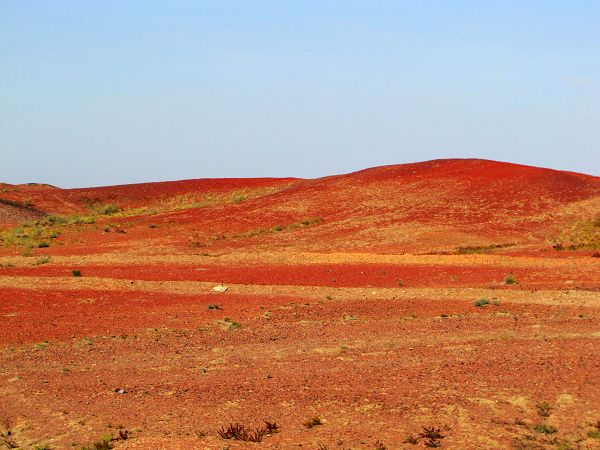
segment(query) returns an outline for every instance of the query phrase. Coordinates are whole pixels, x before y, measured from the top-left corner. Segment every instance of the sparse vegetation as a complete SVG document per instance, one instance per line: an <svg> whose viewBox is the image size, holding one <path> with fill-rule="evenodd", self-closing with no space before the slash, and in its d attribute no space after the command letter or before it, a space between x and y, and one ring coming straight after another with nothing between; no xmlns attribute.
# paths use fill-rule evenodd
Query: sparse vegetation
<svg viewBox="0 0 600 450"><path fill-rule="evenodd" d="M274 422L265 421L265 426L261 428L257 428L253 430L240 423L231 423L227 428L223 427L217 431L218 435L223 439L229 439L250 442L262 442L264 436L270 435L279 432L279 426Z"/></svg>
<svg viewBox="0 0 600 450"><path fill-rule="evenodd" d="M517 284L517 281L514 275L511 273L512 274L508 274L504 279L504 284L509 285Z"/></svg>
<svg viewBox="0 0 600 450"><path fill-rule="evenodd" d="M222 308L217 304L209 304L207 307L208 310L219 310Z"/></svg>
<svg viewBox="0 0 600 450"><path fill-rule="evenodd" d="M412 434L408 434L403 441L403 443L407 443L413 445L414 445L418 444L419 440L419 437L413 436Z"/></svg>
<svg viewBox="0 0 600 450"><path fill-rule="evenodd" d="M51 258L47 256L45 257L41 257L37 259L36 260L33 264L34 265L41 265L49 263L51 259Z"/></svg>
<svg viewBox="0 0 600 450"><path fill-rule="evenodd" d="M109 450L114 448L112 442L113 438L112 435L103 435L99 440L95 442L90 445L82 447L81 450Z"/></svg>
<svg viewBox="0 0 600 450"><path fill-rule="evenodd" d="M547 434L552 434L557 432L558 430L557 428L551 425L545 424L537 424L534 426L534 430L538 433Z"/></svg>
<svg viewBox="0 0 600 450"><path fill-rule="evenodd" d="M231 331L238 330L242 328L241 324L238 323L227 317L217 321L217 324L225 331Z"/></svg>
<svg viewBox="0 0 600 450"><path fill-rule="evenodd" d="M20 447L16 442L12 433L9 429L8 431L4 432L0 432L0 442L5 446L10 449L15 449Z"/></svg>
<svg viewBox="0 0 600 450"><path fill-rule="evenodd" d="M49 344L50 343L46 340L43 341L38 343L37 343L33 346L38 350L43 350L47 348Z"/></svg>
<svg viewBox="0 0 600 450"><path fill-rule="evenodd" d="M592 430L587 433L587 437L594 439L600 439L600 430L596 429L597 430Z"/></svg>
<svg viewBox="0 0 600 450"><path fill-rule="evenodd" d="M422 441L425 447L432 448L437 448L441 446L441 439L444 439L445 437L441 432L441 428L437 428L433 426L429 427L422 426L422 430L416 437L411 434L406 436L403 442L408 444L415 445Z"/></svg>
<svg viewBox="0 0 600 450"><path fill-rule="evenodd" d="M277 225L267 228L260 228L254 229L241 233L221 233L208 238L200 235L196 234L190 238L190 242L191 246L196 248L210 245L212 242L233 239L249 238L272 233L277 233L294 231L299 229L318 224L323 222L323 219L319 218L315 218L311 219L306 219L285 225Z"/></svg>
<svg viewBox="0 0 600 450"><path fill-rule="evenodd" d="M100 207L95 208L93 212L97 215L112 215L120 211L120 209L117 205L111 204L107 204L109 205L98 206Z"/></svg>
<svg viewBox="0 0 600 450"><path fill-rule="evenodd" d="M507 248L516 245L512 243L507 243L505 244L495 244L480 246L471 246L457 247L455 253L458 254L483 254L492 252L495 250L503 248Z"/></svg>
<svg viewBox="0 0 600 450"><path fill-rule="evenodd" d="M387 450L387 448L382 441L378 440L379 441L376 441L374 450Z"/></svg>
<svg viewBox="0 0 600 450"><path fill-rule="evenodd" d="M482 307L487 305L490 304L489 300L484 298L472 302L475 307Z"/></svg>
<svg viewBox="0 0 600 450"><path fill-rule="evenodd" d="M539 416L545 418L549 417L552 409L551 405L547 402L545 401L541 401L543 402L538 402L536 405L536 410Z"/></svg>
<svg viewBox="0 0 600 450"><path fill-rule="evenodd" d="M419 433L419 437L424 440L424 446L431 448L437 448L441 446L440 440L446 438L441 432L441 428L429 427L424 427L423 425L422 429L424 430Z"/></svg>
<svg viewBox="0 0 600 450"><path fill-rule="evenodd" d="M581 220L577 221L571 225L569 229L556 238L554 242L560 242L563 250L564 248L563 243L569 243L568 250L596 250L600 249L600 217L598 216L593 219Z"/></svg>
<svg viewBox="0 0 600 450"><path fill-rule="evenodd" d="M81 271L79 270L72 270L71 272L73 277L81 277L82 275Z"/></svg>
<svg viewBox="0 0 600 450"><path fill-rule="evenodd" d="M320 418L315 416L305 421L303 424L305 427L310 429L316 426L319 426L323 424L321 419Z"/></svg>
<svg viewBox="0 0 600 450"><path fill-rule="evenodd" d="M109 450L114 448L113 442L128 440L129 436L129 431L122 428L118 430L118 436L114 437L113 435L109 434L103 436L97 441L89 445L82 447L81 450Z"/></svg>

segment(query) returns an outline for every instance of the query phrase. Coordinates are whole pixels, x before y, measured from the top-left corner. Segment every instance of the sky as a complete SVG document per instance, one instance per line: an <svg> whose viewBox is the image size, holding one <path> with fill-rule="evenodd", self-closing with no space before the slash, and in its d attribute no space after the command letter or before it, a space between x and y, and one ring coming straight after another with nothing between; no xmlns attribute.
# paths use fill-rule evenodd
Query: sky
<svg viewBox="0 0 600 450"><path fill-rule="evenodd" d="M460 157L484 158L600 175L600 3L596 1L484 1L374 0L257 1L0 0L0 183L44 182L64 188L195 178L285 176L312 178L382 165Z"/></svg>

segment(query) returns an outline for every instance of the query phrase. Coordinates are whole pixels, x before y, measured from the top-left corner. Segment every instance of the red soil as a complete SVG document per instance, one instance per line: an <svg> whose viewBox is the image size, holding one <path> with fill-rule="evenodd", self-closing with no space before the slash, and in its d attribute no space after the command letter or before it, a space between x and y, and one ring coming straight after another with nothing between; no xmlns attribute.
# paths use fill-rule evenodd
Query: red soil
<svg viewBox="0 0 600 450"><path fill-rule="evenodd" d="M325 286L332 287L379 287L384 288L413 287L485 287L497 289L512 288L504 284L505 277L510 274L514 276L522 289L533 288L541 289L569 287L573 288L600 289L600 275L597 271L600 266L582 268L574 261L573 267L558 271L552 268L522 268L512 269L504 267L466 267L458 265L418 265L404 264L400 265L384 264L334 264L236 265L187 265L179 264L135 265L123 264L118 266L74 265L67 267L41 265L37 266L0 269L0 276L64 277L71 276L71 270L82 270L86 277L154 281L190 281L253 285Z"/></svg>
<svg viewBox="0 0 600 450"><path fill-rule="evenodd" d="M429 427L440 428L442 448L469 449L506 448L525 449L600 448L596 435L600 413L598 341L600 326L600 258L592 258L594 241L576 251L551 249L560 232L582 224L593 239L593 220L600 211L600 177L480 160L444 160L379 168L314 180L280 179L197 180L82 189L60 189L42 185L4 186L0 199L31 204L49 213L91 213L89 207L116 203L123 212L95 217L95 223L47 226L28 231L2 228L11 241L0 249L0 444L32 448L48 443L53 448L82 448L108 433L117 436L117 424L129 430L129 438L112 441L115 448L221 449L226 448L320 448L373 449L380 440L390 449L425 448L425 438L415 446L404 441ZM233 422L259 427L263 420L276 420L282 429L257 445L221 439L216 430ZM36 248L36 239L52 232L48 248ZM302 423L314 416L324 424L307 429ZM536 405L545 400L551 408L547 418ZM217 283L229 287L223 294L212 290ZM540 432L540 425L555 427L554 432ZM156 207L156 214L133 208ZM518 283L503 283L510 273Z"/></svg>

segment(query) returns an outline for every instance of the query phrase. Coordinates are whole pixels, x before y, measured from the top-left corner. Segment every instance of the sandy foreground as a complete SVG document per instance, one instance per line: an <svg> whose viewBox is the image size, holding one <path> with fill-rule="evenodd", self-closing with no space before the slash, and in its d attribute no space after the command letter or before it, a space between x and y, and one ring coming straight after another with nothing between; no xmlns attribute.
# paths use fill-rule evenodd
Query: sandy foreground
<svg viewBox="0 0 600 450"><path fill-rule="evenodd" d="M581 254L566 258L495 255L455 255L283 254L275 252L252 256L230 253L221 257L143 256L125 252L53 257L47 264L31 265L31 258L7 255L0 270L0 344L0 415L4 440L25 449L46 444L53 448L80 448L112 435L114 448L280 448L401 449L439 445L444 448L600 448L596 432L600 413L600 357L600 259ZM264 421L277 422L278 432L263 436L261 444L222 439L217 430L237 422L253 429L264 425ZM439 430L440 438L427 441L425 428ZM503 280L510 272L518 283L508 286ZM307 426L312 418L320 419L321 425ZM217 285L228 287L224 293L212 290ZM83 276L72 276L76 268Z"/></svg>

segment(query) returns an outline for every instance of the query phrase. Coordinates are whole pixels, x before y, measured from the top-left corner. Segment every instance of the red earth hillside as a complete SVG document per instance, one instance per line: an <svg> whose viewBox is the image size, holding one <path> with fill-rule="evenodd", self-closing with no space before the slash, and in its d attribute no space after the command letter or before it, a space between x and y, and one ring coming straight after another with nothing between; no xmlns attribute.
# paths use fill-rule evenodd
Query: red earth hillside
<svg viewBox="0 0 600 450"><path fill-rule="evenodd" d="M585 175L483 160L441 160L422 163L381 167L339 176L297 181L286 188L255 200L213 209L196 209L177 214L177 220L196 231L200 240L210 246L245 245L267 245L304 247L316 250L350 250L407 251L445 249L463 245L483 245L517 243L538 243L552 238L561 228L574 222L594 216L599 210L600 178ZM305 219L320 220L317 225L293 232L263 233L258 231L279 226L284 230ZM210 241L219 236L229 238Z"/></svg>
<svg viewBox="0 0 600 450"><path fill-rule="evenodd" d="M583 220L592 220L600 209L600 178L581 174L485 160L469 159L452 159L379 167L348 174L309 180L289 179L209 179L78 189L58 189L45 186L28 186L2 193L2 197L12 201L24 201L26 196L32 204L49 213L90 212L96 205L115 204L138 218L129 220L128 226L134 228L136 223L147 225L149 211L153 214L152 221L165 225L177 223L176 227L163 226L162 232L184 246L193 245L210 249L269 246L302 248L316 250L373 250L382 252L447 250L462 246L469 246L548 243L566 227ZM137 211L130 208L153 208Z"/></svg>

